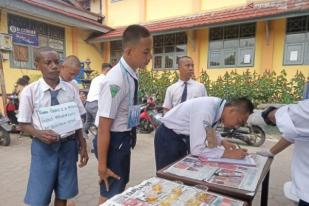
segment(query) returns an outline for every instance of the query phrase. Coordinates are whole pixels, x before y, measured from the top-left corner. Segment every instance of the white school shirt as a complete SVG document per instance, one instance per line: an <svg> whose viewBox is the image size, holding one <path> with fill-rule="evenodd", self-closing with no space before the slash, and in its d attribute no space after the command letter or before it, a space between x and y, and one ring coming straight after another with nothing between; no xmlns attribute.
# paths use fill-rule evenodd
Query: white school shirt
<svg viewBox="0 0 309 206"><path fill-rule="evenodd" d="M300 102L296 104L292 104L284 106L278 109L275 114L277 127L281 133L283 138L292 143L294 143L294 148L292 162L291 167L291 171L292 183L291 192L299 198L307 202L309 202L309 151L309 100L305 100Z"/></svg>
<svg viewBox="0 0 309 206"><path fill-rule="evenodd" d="M100 75L96 77L93 79L92 79L88 94L87 95L87 102L89 102L98 101L99 97L99 94L103 84L103 79L104 81L105 76L104 74L100 74Z"/></svg>
<svg viewBox="0 0 309 206"><path fill-rule="evenodd" d="M79 94L80 89L79 86L78 82L74 79L69 82L75 89L78 94Z"/></svg>
<svg viewBox="0 0 309 206"><path fill-rule="evenodd" d="M57 96L57 99L60 105L61 104L70 102L74 102L80 107L81 102L79 97L80 96L76 94L75 90L71 84L63 81L59 81L59 84L53 89L45 82L43 78L26 86L23 90L20 96L20 100L18 118L18 122L23 123L32 123L33 127L42 130L41 125L36 111L40 108L45 107L51 106L51 99L50 90L60 90ZM82 128L82 122L81 118L75 120L79 122L80 128ZM68 134L64 136L72 135L75 131L73 131Z"/></svg>
<svg viewBox="0 0 309 206"><path fill-rule="evenodd" d="M78 82L74 79L72 80L66 83L68 83L72 85L77 96L79 96L79 87ZM81 116L86 113L85 107L84 106L79 97L80 102L77 104L79 111L79 112ZM59 77L61 81L65 82L67 81L64 81L61 77L61 76Z"/></svg>
<svg viewBox="0 0 309 206"><path fill-rule="evenodd" d="M129 105L133 105L134 92L135 86L133 78L138 80L137 74L135 72L125 61L123 56L118 63L108 72L104 81L102 87L99 97L98 104L98 110L95 122L97 127L99 123L99 117L111 118L113 121L111 128L111 131L116 132L122 132L132 130L128 126L128 115ZM120 67L122 63L123 67Z"/></svg>
<svg viewBox="0 0 309 206"><path fill-rule="evenodd" d="M66 81L60 76L59 77L61 81L65 81L65 82L70 83L74 88L76 93L77 92L79 95L79 89L80 91L79 86L78 82L74 79L73 79L70 81Z"/></svg>
<svg viewBox="0 0 309 206"><path fill-rule="evenodd" d="M173 130L177 134L186 135L190 137L190 150L191 154L200 156L205 157L209 157L218 158L222 156L224 152L224 148L220 147L210 149L205 146L206 134L206 128L212 127L214 123L219 121L225 104L225 100L222 101L220 98L214 97L199 97L187 101L175 107L166 113L166 114L162 119L162 123L168 128ZM217 141L218 145L221 145L221 137L217 133Z"/></svg>
<svg viewBox="0 0 309 206"><path fill-rule="evenodd" d="M167 88L164 101L163 107L169 109L170 109L176 106L181 103L181 99L184 89L185 85L184 81L180 80L178 80L178 81ZM191 79L187 82L187 100L194 98L205 96L207 96L207 93L204 85L203 84L198 82Z"/></svg>

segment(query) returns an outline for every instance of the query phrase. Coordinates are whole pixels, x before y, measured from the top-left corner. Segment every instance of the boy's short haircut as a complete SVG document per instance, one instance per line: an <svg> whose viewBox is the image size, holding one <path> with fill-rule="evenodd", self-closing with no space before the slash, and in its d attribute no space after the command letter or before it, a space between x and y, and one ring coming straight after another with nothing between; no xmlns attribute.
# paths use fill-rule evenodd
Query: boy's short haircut
<svg viewBox="0 0 309 206"><path fill-rule="evenodd" d="M192 61L192 57L188 56L184 55L186 56L182 56L177 59L177 64L179 67L179 62L183 59L188 58L186 59L191 59Z"/></svg>
<svg viewBox="0 0 309 206"><path fill-rule="evenodd" d="M34 51L34 61L37 62L39 61L41 57L41 53L46 52L55 52L59 55L53 48L49 47L41 47L39 48Z"/></svg>
<svg viewBox="0 0 309 206"><path fill-rule="evenodd" d="M123 48L125 48L130 44L136 44L140 39L150 37L151 35L148 29L143 26L135 24L127 27L123 33L122 38L122 44Z"/></svg>
<svg viewBox="0 0 309 206"><path fill-rule="evenodd" d="M63 65L69 65L73 67L77 67L79 68L81 67L81 63L78 57L74 55L70 55L66 57L63 62Z"/></svg>
<svg viewBox="0 0 309 206"><path fill-rule="evenodd" d="M254 107L253 103L247 98L245 97L241 97L237 98L234 98L230 101L228 103L227 102L225 106L233 106L237 107L243 111L241 112L252 114L253 112Z"/></svg>
<svg viewBox="0 0 309 206"><path fill-rule="evenodd" d="M111 69L112 67L112 65L108 63L103 63L101 67L101 70L104 71L107 69Z"/></svg>
<svg viewBox="0 0 309 206"><path fill-rule="evenodd" d="M30 78L28 75L23 75L22 78L26 80L24 81L27 81L29 84Z"/></svg>
<svg viewBox="0 0 309 206"><path fill-rule="evenodd" d="M28 80L22 77L18 79L16 83L17 84L23 86L25 86L30 82L26 81Z"/></svg>

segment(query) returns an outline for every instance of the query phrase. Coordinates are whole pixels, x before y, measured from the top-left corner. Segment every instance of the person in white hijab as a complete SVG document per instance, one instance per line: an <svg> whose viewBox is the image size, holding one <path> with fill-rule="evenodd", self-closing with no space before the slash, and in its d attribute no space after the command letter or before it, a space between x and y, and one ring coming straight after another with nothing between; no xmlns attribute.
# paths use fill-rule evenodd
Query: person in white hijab
<svg viewBox="0 0 309 206"><path fill-rule="evenodd" d="M270 157L274 157L274 156L288 147L289 145L294 144L295 146L294 148L291 169L292 182L291 193L300 199L298 205L299 206L309 206L309 137L309 100L304 100L306 101L301 101L296 104L291 104L284 106L280 108L270 107L263 112L262 111L262 116L266 124L277 126L280 132L282 137L271 149L264 151L259 151L258 154Z"/></svg>

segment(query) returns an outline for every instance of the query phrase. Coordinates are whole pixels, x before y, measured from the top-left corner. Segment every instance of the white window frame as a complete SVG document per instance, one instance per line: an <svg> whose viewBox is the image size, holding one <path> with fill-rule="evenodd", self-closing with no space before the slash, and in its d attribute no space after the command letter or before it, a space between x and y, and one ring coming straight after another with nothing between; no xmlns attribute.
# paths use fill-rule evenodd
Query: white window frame
<svg viewBox="0 0 309 206"><path fill-rule="evenodd" d="M222 38L214 40L210 40L210 34L209 36L208 57L208 68L212 69L219 68L225 68L246 67L254 67L255 54L256 40L256 23L254 23L255 29L255 31L254 36L248 37L240 37L240 30L237 38L227 39L224 38L224 32L227 27L223 27L211 28L209 29L218 29L222 28ZM235 53L235 64L231 65L225 65L225 54L230 51L234 51ZM221 55L219 65L211 65L211 61L214 53ZM240 45L242 40L246 40L250 41L255 44L254 45L244 46ZM250 63L243 63L242 61L245 57L245 55L250 55ZM242 52L242 51L246 51L247 49L248 53L241 56ZM216 42L218 47L214 47ZM241 24L237 25L240 29ZM230 43L227 46L226 43ZM221 45L220 47L220 43L221 41ZM234 46L233 44L234 41Z"/></svg>
<svg viewBox="0 0 309 206"><path fill-rule="evenodd" d="M183 44L176 44L176 36L175 39L175 43L172 45L164 45L164 41L162 44L163 45L159 47L155 47L154 45L153 52L153 70L176 70L177 68L177 57L179 57L187 55L187 41ZM166 67L166 58L167 56L171 56L173 61L173 66L171 67ZM160 56L162 57L161 66L160 68L156 68L155 65L156 67L155 57L157 57ZM166 47L170 47L168 46L173 47L173 51L168 53L164 51ZM161 48L162 46L162 52L160 53L155 53L155 48ZM183 47L183 51L179 52L175 51L177 50L177 46L179 46ZM174 33L175 37L177 33ZM159 35L162 36L166 36L164 35ZM186 35L185 32L184 35ZM166 35L171 35L169 34L168 34Z"/></svg>
<svg viewBox="0 0 309 206"><path fill-rule="evenodd" d="M283 66L307 65L309 65L309 58L308 60L309 54L309 16L302 16L298 17L295 17L287 19L286 28L286 34L284 47L283 60ZM288 31L290 30L288 21L293 19L294 18L305 18L305 26L303 30L297 31ZM291 46L292 47L296 48L292 51L290 50ZM293 51L297 53L292 54ZM295 36L294 38L292 37ZM294 59L297 58L296 60Z"/></svg>

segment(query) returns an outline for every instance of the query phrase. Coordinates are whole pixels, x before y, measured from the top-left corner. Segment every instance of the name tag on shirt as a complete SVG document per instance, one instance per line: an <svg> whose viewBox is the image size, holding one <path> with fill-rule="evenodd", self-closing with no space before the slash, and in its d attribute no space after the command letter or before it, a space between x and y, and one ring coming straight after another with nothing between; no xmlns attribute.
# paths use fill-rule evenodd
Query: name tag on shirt
<svg viewBox="0 0 309 206"><path fill-rule="evenodd" d="M66 103L53 106L39 108L37 111L38 117L41 124L41 129L46 130L52 130L57 133L62 137L63 137L68 133L76 130L81 128L80 114L78 108L77 104L74 102L70 102Z"/></svg>
<svg viewBox="0 0 309 206"><path fill-rule="evenodd" d="M130 129L139 125L140 115L140 105L136 105L132 106L129 106L128 117L128 128Z"/></svg>

